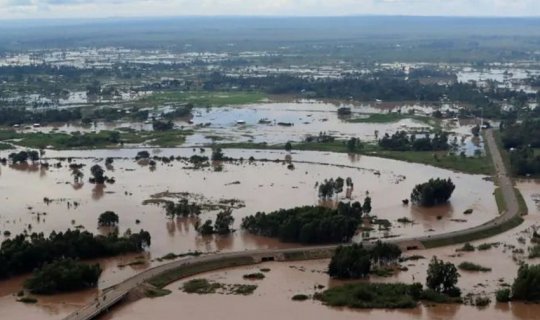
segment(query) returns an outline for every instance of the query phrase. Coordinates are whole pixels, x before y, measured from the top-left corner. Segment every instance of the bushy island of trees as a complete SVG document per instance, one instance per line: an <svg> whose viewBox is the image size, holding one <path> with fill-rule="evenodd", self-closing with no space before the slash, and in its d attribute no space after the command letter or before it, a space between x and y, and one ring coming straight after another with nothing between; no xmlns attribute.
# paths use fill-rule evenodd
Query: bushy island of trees
<svg viewBox="0 0 540 320"><path fill-rule="evenodd" d="M127 233L123 237L113 233L107 236L99 235L94 235L90 232L77 230L68 230L64 232L52 232L47 238L41 233L34 233L29 236L22 234L3 241L0 248L0 279L15 275L26 273L62 258L85 259L90 259L142 251L151 244L151 235L146 231L142 230L137 233Z"/></svg>
<svg viewBox="0 0 540 320"><path fill-rule="evenodd" d="M514 174L522 176L533 175L531 176L536 176L540 175L540 144L540 119L530 119L519 123L501 124L501 137L504 147L509 150L509 156L512 169Z"/></svg>
<svg viewBox="0 0 540 320"><path fill-rule="evenodd" d="M461 302L461 291L456 286L459 275L456 268L453 264L439 260L435 257L429 263L425 290L421 283L406 284L402 283L375 283L365 282L333 287L315 295L314 298L319 300L328 305L338 307L347 306L353 308L413 308L417 306L419 301L423 300L437 302ZM379 242L369 249L359 245L338 248L333 256L328 268L330 276L349 279L364 278L368 276L372 264L385 264L396 261L401 254L401 250L396 246Z"/></svg>
<svg viewBox="0 0 540 320"><path fill-rule="evenodd" d="M356 244L349 246L341 246L337 248L330 262L328 269L329 275L334 278L347 279L363 278L368 276L371 270L373 264L382 264L384 265L392 262L396 262L401 255L401 251L399 247L392 244L378 242L371 248L364 248L362 245Z"/></svg>
<svg viewBox="0 0 540 320"><path fill-rule="evenodd" d="M102 270L99 264L88 264L82 263L73 259L63 258L47 264L32 274L33 275L24 282L24 287L32 293L39 294L51 294L59 292L75 291L96 286Z"/></svg>
<svg viewBox="0 0 540 320"><path fill-rule="evenodd" d="M307 244L348 242L354 235L357 229L361 219L363 211L362 206L357 202L353 203L340 203L336 209L329 208L321 206L306 206L289 209L283 209L269 213L259 212L254 215L248 216L243 219L241 224L242 228L254 234L271 237L276 237L285 242L298 242Z"/></svg>
<svg viewBox="0 0 540 320"><path fill-rule="evenodd" d="M428 182L416 185L412 192L410 196L412 202L418 205L425 206L434 206L442 204L447 203L451 196L455 188L455 186L450 178L444 179L436 178L438 179L430 179Z"/></svg>

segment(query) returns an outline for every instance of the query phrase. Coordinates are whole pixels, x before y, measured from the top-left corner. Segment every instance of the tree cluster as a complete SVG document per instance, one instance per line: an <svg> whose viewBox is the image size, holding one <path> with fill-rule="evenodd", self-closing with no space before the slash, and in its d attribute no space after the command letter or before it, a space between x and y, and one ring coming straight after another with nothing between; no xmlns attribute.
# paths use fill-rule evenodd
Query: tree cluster
<svg viewBox="0 0 540 320"><path fill-rule="evenodd" d="M438 259L435 255L430 262L427 272L426 286L431 289L439 293L445 294L451 297L457 297L461 295L461 291L456 285L460 276L455 265L449 262L445 262Z"/></svg>
<svg viewBox="0 0 540 320"><path fill-rule="evenodd" d="M354 244L350 246L341 246L337 248L330 262L328 269L329 275L334 278L347 279L364 278L370 274L372 263L387 264L391 262L395 262L401 255L401 251L399 247L393 244L383 243L379 241L370 249L365 248L360 244Z"/></svg>
<svg viewBox="0 0 540 320"><path fill-rule="evenodd" d="M34 233L29 236L21 234L11 239L7 239L2 242L0 249L0 278L4 278L10 276L20 274L31 271L53 261L63 257L78 259L90 259L115 255L133 252L139 252L151 244L151 237L148 232L141 230L140 232L120 237L116 234L111 234L107 236L95 235L87 231L71 230L64 232L52 232L47 238L41 233Z"/></svg>
<svg viewBox="0 0 540 320"><path fill-rule="evenodd" d="M399 151L440 151L449 149L448 138L448 134L444 132L438 132L433 135L427 134L423 137L418 137L414 134L410 135L404 131L399 131L390 136L388 133L378 142L380 147L386 150Z"/></svg>
<svg viewBox="0 0 540 320"><path fill-rule="evenodd" d="M87 264L71 259L63 258L46 264L38 270L33 273L31 277L24 282L24 287L34 294L51 294L61 292L66 292L89 288L96 287L100 275L102 271L99 264Z"/></svg>
<svg viewBox="0 0 540 320"><path fill-rule="evenodd" d="M285 242L297 242L309 244L320 243L330 243L347 242L353 237L359 225L362 211L359 204L352 205L348 204L342 204L336 209L332 209L320 206L310 206L298 207L290 209L283 209L269 213L259 212L254 215L245 217L242 221L242 228L254 234L272 237L276 237Z"/></svg>
<svg viewBox="0 0 540 320"><path fill-rule="evenodd" d="M418 205L425 206L433 206L443 204L447 202L450 198L455 188L454 184L450 178L444 179L436 178L438 179L430 179L428 182L416 185L412 192L410 197L412 202Z"/></svg>
<svg viewBox="0 0 540 320"><path fill-rule="evenodd" d="M196 228L199 233L203 235L207 235L216 234L224 235L232 233L234 230L231 228L234 222L234 218L232 215L232 209L226 209L219 212L213 225L210 219L206 220L202 225L197 225Z"/></svg>

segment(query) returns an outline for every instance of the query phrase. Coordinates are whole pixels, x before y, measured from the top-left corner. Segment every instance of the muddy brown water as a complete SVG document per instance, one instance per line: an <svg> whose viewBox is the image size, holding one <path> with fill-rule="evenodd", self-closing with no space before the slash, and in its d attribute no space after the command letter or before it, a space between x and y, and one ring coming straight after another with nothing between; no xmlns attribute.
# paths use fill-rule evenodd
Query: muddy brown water
<svg viewBox="0 0 540 320"><path fill-rule="evenodd" d="M278 248L298 246L297 244L285 244L273 239L255 236L239 231L230 236L200 237L194 229L194 219L168 219L160 206L142 205L142 201L159 192L192 192L213 199L241 199L246 206L233 212L237 229L242 217L257 212L319 203L315 182L330 178L350 176L355 184L353 199L362 200L368 190L373 200L373 214L391 221L394 225L389 235L405 236L452 231L480 224L493 218L498 213L492 194L495 185L482 176L462 174L427 166L371 157L349 157L344 154L332 154L316 152L294 152L295 170L288 170L285 164L269 162L237 165L225 164L223 172L182 169L186 165L176 161L170 164L159 164L154 171L130 159L117 159L107 174L116 178L115 184L98 187L87 182L74 184L66 162L59 168L42 169L35 166L0 166L0 193L2 201L0 212L0 232L7 230L17 235L31 224L33 232L49 233L81 225L87 230L97 233L97 216L107 210L113 210L120 215L119 231L146 229L152 234L152 245L146 254L149 260L171 252L180 253L195 250L206 252L243 250L261 248ZM16 302L12 294L19 290L24 276L0 282L0 309L16 319L19 312L27 312L34 319L60 318L93 297L95 291L41 298L37 305L24 305ZM424 209L402 205L401 199L407 198L413 186L432 177L451 177L457 186L450 205L432 209ZM116 283L157 262L137 266L117 267L134 260L137 255L101 260L104 270L98 288L104 288ZM103 164L103 156L133 157L138 150L116 150L74 151L47 151L48 156L98 157L74 160L84 164L85 182L89 175L89 167L95 163ZM227 156L250 158L283 159L289 154L280 151L229 150ZM152 151L160 155L191 155L192 149L162 149ZM401 225L395 221L403 216L415 221L413 225ZM213 218L216 212L206 212L200 218ZM67 206L67 201L80 203L77 208ZM464 215L463 210L474 208L473 215ZM44 196L54 200L48 205L43 202ZM382 236L386 233L375 231L370 236ZM229 184L238 180L241 184ZM457 221L464 218L466 222Z"/></svg>
<svg viewBox="0 0 540 320"><path fill-rule="evenodd" d="M121 305L109 314L103 316L102 319L147 319L157 315L162 319L177 319L179 315L187 316L191 319L296 319L300 318L321 319L463 319L512 319L527 320L538 319L540 304L512 303L495 303L494 293L504 283L511 284L519 267L518 262L539 263L540 259L528 259L522 255L512 253L512 246L526 250L532 230L540 225L540 208L535 203L539 190L540 180L519 181L517 185L523 194L529 208L529 213L521 227L491 238L472 242L476 246L483 243L499 243L496 247L483 251L456 253L460 245L408 253L424 255L425 259L402 263L409 269L386 278L372 276L369 281L410 283L414 281L425 282L427 266L433 255L457 265L465 260L492 268L491 272L482 273L461 271L458 285L465 293L488 295L493 302L488 306L482 308L466 305L440 304L420 305L415 309L393 310L383 310L379 309L361 310L327 307L316 301L295 302L290 299L295 294L312 294L317 292L316 286L322 285L326 288L348 283L331 279L325 274L329 260L324 260L297 262L270 262L254 266L230 269L207 273L173 283L167 287L172 291L171 295L155 299L144 299ZM206 278L213 281L224 283L257 284L258 288L250 297L214 294L206 295L186 294L180 290L183 283L193 278ZM262 268L269 268L265 279L258 281L246 281L241 277L245 274L259 271ZM527 240L525 244L518 241L521 236Z"/></svg>

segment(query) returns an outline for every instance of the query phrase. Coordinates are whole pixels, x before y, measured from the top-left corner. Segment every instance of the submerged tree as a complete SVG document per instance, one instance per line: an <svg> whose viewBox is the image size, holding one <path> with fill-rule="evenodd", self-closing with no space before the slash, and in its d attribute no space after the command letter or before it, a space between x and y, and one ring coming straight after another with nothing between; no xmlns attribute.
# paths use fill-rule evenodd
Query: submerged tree
<svg viewBox="0 0 540 320"><path fill-rule="evenodd" d="M105 174L105 172L103 168L99 165L97 164L93 166L90 169L92 176L91 182L98 183L96 184L101 184L105 183L106 178L104 174Z"/></svg>
<svg viewBox="0 0 540 320"><path fill-rule="evenodd" d="M431 179L425 183L416 185L411 194L411 198L412 202L422 206L433 206L446 203L450 198L455 188L454 184L450 178L444 179L436 178L438 179Z"/></svg>
<svg viewBox="0 0 540 320"><path fill-rule="evenodd" d="M437 292L446 294L450 296L455 297L460 296L461 292L459 288L456 285L458 281L459 275L458 271L454 264L440 260L434 255L428 267L426 283L427 287Z"/></svg>
<svg viewBox="0 0 540 320"><path fill-rule="evenodd" d="M99 216L98 221L98 225L101 226L115 226L119 223L119 218L117 214L111 211L106 211Z"/></svg>
<svg viewBox="0 0 540 320"><path fill-rule="evenodd" d="M232 232L232 231L231 227L234 222L234 218L232 215L232 209L228 208L218 213L214 225L214 229L215 233L222 234L228 234Z"/></svg>

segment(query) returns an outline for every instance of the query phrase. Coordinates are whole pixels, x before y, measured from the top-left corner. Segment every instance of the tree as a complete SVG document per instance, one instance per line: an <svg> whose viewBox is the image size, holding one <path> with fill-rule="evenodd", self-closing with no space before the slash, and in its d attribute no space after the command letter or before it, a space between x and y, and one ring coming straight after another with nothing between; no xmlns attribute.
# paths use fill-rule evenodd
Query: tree
<svg viewBox="0 0 540 320"><path fill-rule="evenodd" d="M148 151L144 150L140 151L139 151L136 156L135 159L138 160L142 159L146 159L150 158L150 153Z"/></svg>
<svg viewBox="0 0 540 320"><path fill-rule="evenodd" d="M365 249L362 245L354 244L350 246L341 246L336 249L328 267L328 272L331 277L336 278L348 279L351 278L363 278L367 276L371 269L371 260L369 251Z"/></svg>
<svg viewBox="0 0 540 320"><path fill-rule="evenodd" d="M213 161L220 161L224 160L224 155L221 148L217 147L216 148L212 148L212 152L211 159Z"/></svg>
<svg viewBox="0 0 540 320"><path fill-rule="evenodd" d="M368 195L364 200L364 202L362 206L362 211L367 214L369 214L370 213L372 209L371 203L371 199Z"/></svg>
<svg viewBox="0 0 540 320"><path fill-rule="evenodd" d="M73 178L74 178L74 182L77 183L81 181L84 176L84 174L78 167L74 167L71 174L72 174Z"/></svg>
<svg viewBox="0 0 540 320"><path fill-rule="evenodd" d="M232 231L231 227L234 222L234 218L232 215L232 210L229 208L226 209L218 213L214 225L214 231L219 234L228 234L232 232Z"/></svg>
<svg viewBox="0 0 540 320"><path fill-rule="evenodd" d="M440 260L434 255L428 267L426 283L427 287L437 292L446 294L455 297L461 295L460 289L456 287L458 280L459 274L454 264Z"/></svg>
<svg viewBox="0 0 540 320"><path fill-rule="evenodd" d="M104 183L106 178L104 175L105 172L102 167L97 164L93 166L92 166L90 170L93 177L92 182L99 184L103 184Z"/></svg>
<svg viewBox="0 0 540 320"><path fill-rule="evenodd" d="M198 224L196 227L197 230L200 234L205 235L210 235L214 233L214 228L210 219L207 219L204 224L199 226Z"/></svg>
<svg viewBox="0 0 540 320"><path fill-rule="evenodd" d="M455 188L455 186L450 178L444 179L436 178L438 179L431 179L425 183L416 185L411 194L411 198L412 202L422 206L433 206L446 203L451 196Z"/></svg>
<svg viewBox="0 0 540 320"><path fill-rule="evenodd" d="M512 286L512 299L515 300L536 301L540 301L540 265L535 265L531 266L524 264L519 267L518 271L517 276Z"/></svg>
<svg viewBox="0 0 540 320"><path fill-rule="evenodd" d="M99 216L98 220L98 224L100 227L103 226L115 226L119 223L119 218L117 214L111 211L106 211Z"/></svg>
<svg viewBox="0 0 540 320"><path fill-rule="evenodd" d="M288 141L285 145L285 149L288 153L289 152L292 150L292 144L289 142Z"/></svg>

